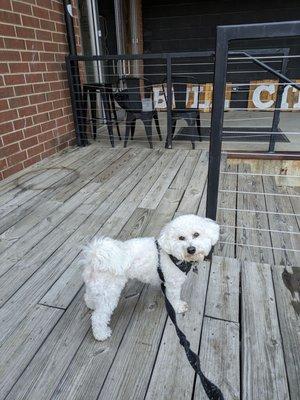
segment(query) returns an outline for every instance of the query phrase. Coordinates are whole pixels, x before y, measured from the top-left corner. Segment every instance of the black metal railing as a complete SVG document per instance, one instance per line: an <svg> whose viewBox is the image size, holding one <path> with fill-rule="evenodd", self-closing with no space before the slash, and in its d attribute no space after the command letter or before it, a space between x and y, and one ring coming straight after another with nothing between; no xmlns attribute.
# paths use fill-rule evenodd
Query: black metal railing
<svg viewBox="0 0 300 400"><path fill-rule="evenodd" d="M71 56L67 57L66 62L70 88L76 133L78 145L83 146L88 142L86 130L89 121L86 116L84 97L85 85L94 86L104 85L104 99L106 94L108 84L114 92L120 90L119 84L127 77L135 77L147 80L152 85L160 85L164 96L166 104L165 111L167 115L165 127L166 135L165 148L172 148L172 141L173 137L172 126L172 103L176 94L180 97L180 90L173 95L173 82L176 75L186 76L187 82L189 84L189 76L196 74L201 75L197 82L205 81L204 75L212 74L213 70L213 50L193 53L166 53L134 55L81 56ZM97 83L89 81L91 77L95 77L95 72L90 73L92 64L97 65ZM206 63L205 72L201 71L201 66ZM102 122L106 122L110 118L107 114ZM140 68L133 65L136 61L140 63ZM81 82L76 75L78 70L82 72L79 77ZM211 61L203 64L203 59ZM78 64L84 64L83 68L78 67ZM140 92L141 88L137 86L136 91ZM210 70L207 69L209 64ZM104 106L104 114L106 110ZM133 72L134 69L138 71Z"/></svg>
<svg viewBox="0 0 300 400"><path fill-rule="evenodd" d="M300 36L300 21L291 21L285 22L261 24L221 26L217 27L217 33L215 59L213 94L209 156L206 212L206 216L215 220L217 215L217 211L221 157L222 151L224 104L226 91L228 55L236 55L250 59L257 65L266 71L279 78L279 87L288 84L300 91L300 85L289 79L286 75L287 62L289 55L285 53L282 57L281 72L268 65L264 62L260 61L256 54L250 54L249 51L239 52L229 52L229 44L236 40L243 39L252 40L250 39L288 38ZM282 89L277 91L277 98L275 104L275 111L272 126L272 134L270 138L269 151L274 152L274 148L276 139L276 134L278 130L280 106Z"/></svg>
<svg viewBox="0 0 300 400"><path fill-rule="evenodd" d="M196 110L201 106L200 95L201 85L211 85L210 92L211 97L214 68L215 51L204 51L202 52L168 53L133 55L79 56L69 56L66 61L72 101L73 112L78 145L83 146L88 143L88 128L92 122L93 138L97 138L99 127L108 126L110 141L113 146L116 142L111 128L117 124L118 138L122 135L119 125L123 123L115 109L114 101L111 95L120 90L120 83L127 77L139 77L143 80L147 80L151 85L160 86L165 100L164 116L161 128L165 142L165 148L172 148L173 140L191 140L192 144L198 140L210 138L210 127L199 122L206 119L205 114L201 112L201 118L194 113L189 115L189 110L182 100L182 95L187 89L177 82L179 77L186 77L186 82L198 86ZM247 84L259 74L259 78L269 78L273 70L279 79L286 73L289 48L272 48L229 52L232 60L228 60L231 67L226 71L228 80L227 86L234 90L240 85L243 93ZM249 142L259 140L265 135L264 141L268 139L268 147L265 151L274 152L280 118L282 93L282 86L279 86L273 114L272 125L268 127L255 128L239 125L238 129L234 127L222 126L223 138L232 141L249 138ZM239 100L232 98L230 102L230 110L235 110L241 104L242 110L247 109L247 99ZM176 121L181 118L188 122L188 127L182 128L174 135ZM273 57L269 62L273 67L266 65L265 69L261 69L263 62L259 59L261 55ZM96 95L93 91L101 95L101 106L95 99ZM210 105L203 106L201 111L210 111ZM91 105L89 109L90 117L87 108L87 97L89 97ZM103 117L96 115L101 107ZM137 93L142 89L137 86ZM224 97L219 101L224 102Z"/></svg>

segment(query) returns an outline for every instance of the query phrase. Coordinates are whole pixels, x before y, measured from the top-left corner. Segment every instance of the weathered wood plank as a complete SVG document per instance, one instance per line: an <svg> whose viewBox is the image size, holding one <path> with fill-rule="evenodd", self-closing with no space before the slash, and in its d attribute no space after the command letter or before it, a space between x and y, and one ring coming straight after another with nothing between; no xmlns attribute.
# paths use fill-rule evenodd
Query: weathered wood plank
<svg viewBox="0 0 300 400"><path fill-rule="evenodd" d="M45 170L32 175L31 171L24 173L24 178L19 178L17 182L18 186L4 194L0 191L0 202L1 206L0 211L3 216L7 214L36 196L40 197L48 190L54 189L70 182L72 182L78 178L77 166L84 162L88 162L96 153L96 148L88 155L90 156L84 155L83 160L79 157L78 159L72 159L64 162L64 166L60 165L45 167Z"/></svg>
<svg viewBox="0 0 300 400"><path fill-rule="evenodd" d="M95 340L90 329L71 362L65 373L57 382L58 385L54 384L55 391L50 400L96 400L111 364L114 359L127 327L139 298L142 286L135 282L130 282L126 287L121 297L117 308L112 317L110 325L113 332L111 338L104 342L99 342Z"/></svg>
<svg viewBox="0 0 300 400"><path fill-rule="evenodd" d="M8 395L6 400L32 399L30 400L50 399L58 382L68 366L90 327L90 313L83 301L83 290L81 290L59 321L33 358Z"/></svg>
<svg viewBox="0 0 300 400"><path fill-rule="evenodd" d="M15 263L15 260L13 254L11 260L8 259L6 264L3 265L6 270L8 265L12 263L15 264L10 268L1 276L0 283L0 305L2 306L18 289L25 282L31 277L48 258L52 256L53 253L70 237L77 231L79 226L85 221L86 217L83 215L77 215L76 213L72 213L67 218L44 238L22 258Z"/></svg>
<svg viewBox="0 0 300 400"><path fill-rule="evenodd" d="M177 338L175 329L170 319L168 319L162 338L159 350L145 399L150 400L158 399L165 400L173 399L176 400L191 399L194 381L194 372L187 359L184 351ZM198 276L191 273L184 287L182 298L189 303L189 311L184 315L177 315L178 325L186 334L191 344L191 348L196 352L199 347L206 292L207 288L209 271L209 262L204 262L198 265ZM135 385L136 381L131 383Z"/></svg>
<svg viewBox="0 0 300 400"><path fill-rule="evenodd" d="M175 153L173 158L171 162L164 170L160 176L152 187L145 196L143 200L140 205L141 208L155 209L158 205L164 194L183 162L188 152L186 151L181 151Z"/></svg>
<svg viewBox="0 0 300 400"><path fill-rule="evenodd" d="M282 337L285 362L288 376L290 396L291 400L298 400L300 397L300 354L299 350L300 338L300 267L286 267L274 266L272 269L276 299Z"/></svg>
<svg viewBox="0 0 300 400"><path fill-rule="evenodd" d="M5 193L10 190L16 188L18 179L26 179L24 175L25 175L30 171L37 173L37 172L45 167L49 167L61 165L62 163L81 158L87 156L90 152L94 150L93 146L89 146L87 147L80 147L70 148L65 151L63 151L48 158L46 158L31 166L23 170L16 173L11 176L0 182L0 187L1 193Z"/></svg>
<svg viewBox="0 0 300 400"><path fill-rule="evenodd" d="M231 322L212 319L205 316L203 324L203 328L200 351L200 359L204 374L221 389L225 399L236 400L240 400L240 374L239 351L239 324ZM194 400L206 400L207 396L204 391L200 382L199 378L197 378L194 397ZM256 397L259 399L263 397Z"/></svg>
<svg viewBox="0 0 300 400"><path fill-rule="evenodd" d="M44 202L38 206L30 213L22 219L18 221L4 232L0 236L0 254L6 250L20 239L23 238L30 229L38 224L60 206L60 204L53 201L49 200Z"/></svg>
<svg viewBox="0 0 300 400"><path fill-rule="evenodd" d="M238 167L239 174L238 179L238 191L254 192L258 192L263 194L258 194L238 193L238 210L254 210L257 212L251 213L240 211L237 212L237 238L236 240L237 244L236 249L238 259L272 264L274 260L273 257L272 246L270 234L266 229L268 229L268 216L264 213L260 213L260 211L266 211L265 201L263 193L264 191L261 176L251 175L243 175L243 172L249 172L249 166L243 164Z"/></svg>
<svg viewBox="0 0 300 400"><path fill-rule="evenodd" d="M3 217L0 227L1 227L1 233L5 230L7 221L7 219L11 218L14 222L17 220L13 219L16 210L20 216L22 211L24 215L26 215L26 211L36 205L54 190L51 186L55 184L63 186L70 183L74 179L72 178L76 179L76 171L70 172L62 171L58 171L56 175L51 177L44 183L47 186L41 190L22 189L19 196L17 196L10 201L3 205L0 210L1 214Z"/></svg>
<svg viewBox="0 0 300 400"><path fill-rule="evenodd" d="M214 256L212 261L210 278L209 282L206 305L205 311L205 315L211 317L226 320L233 322L239 322L239 293L240 271L240 265L239 260Z"/></svg>
<svg viewBox="0 0 300 400"><path fill-rule="evenodd" d="M63 310L37 305L24 319L12 334L8 338L0 348L0 398L2 399L7 395L14 384L31 360L33 356L42 344L63 313Z"/></svg>
<svg viewBox="0 0 300 400"><path fill-rule="evenodd" d="M202 193L201 199L199 203L199 207L196 214L201 216L202 217L206 217L206 208L207 190L207 179L206 179L203 190L203 195Z"/></svg>
<svg viewBox="0 0 300 400"><path fill-rule="evenodd" d="M270 232L274 249L275 264L280 265L286 265L297 266L299 262L300 241L299 228L296 218L291 215L283 215L287 213L291 214L295 213L288 197L277 195L281 193L286 196L286 190L282 189L276 185L275 178L266 176L268 177L263 177L264 188L266 193L274 193L274 195L266 195L266 202L268 211L272 211L273 213L269 215L269 221L271 232ZM296 232L296 234L288 233L282 233L279 231L290 232ZM285 249L294 249L299 252L290 251Z"/></svg>
<svg viewBox="0 0 300 400"><path fill-rule="evenodd" d="M237 171L237 166L235 165L226 164L226 160L224 160L224 172L229 172L229 174L220 174L220 188L226 192L219 192L217 216L217 222L221 225L220 230L220 241L225 243L218 243L214 249L214 254L229 257L235 257L235 239L236 211L222 210L218 208L225 208L236 209L236 200L237 194L229 191L235 191L237 188L237 175L233 174Z"/></svg>
<svg viewBox="0 0 300 400"><path fill-rule="evenodd" d="M191 178L187 186L186 190L176 213L176 216L190 213L194 214L197 212L202 195L205 184L207 178L208 156L207 152L203 151L200 155L198 161L194 170Z"/></svg>
<svg viewBox="0 0 300 400"><path fill-rule="evenodd" d="M300 202L298 197L290 197L290 201L292 205L293 210L295 214L295 217L298 223L298 227L300 228ZM287 189L287 193L288 193L291 195L295 195L300 196L300 187L292 187L294 188L288 187Z"/></svg>
<svg viewBox="0 0 300 400"><path fill-rule="evenodd" d="M90 176L91 182L87 179L78 192L74 194L71 201L67 201L67 197L65 195L65 203L61 203L53 200L47 201L41 201L40 205L28 215L14 225L0 236L0 251L7 248L2 257L6 260L4 270L4 265L0 266L1 274L10 268L17 260L22 258L36 244L46 236L60 223L80 205L92 195L92 190L96 190L96 186L92 186L92 175ZM115 158L112 153L108 154L111 157L97 160L98 174L105 169L109 162ZM38 216L43 216L46 218L38 220ZM116 152L114 156L119 156Z"/></svg>
<svg viewBox="0 0 300 400"><path fill-rule="evenodd" d="M20 203L16 209L12 212L6 214L2 219L0 223L0 232L2 233L6 231L17 223L30 213L34 213L36 208L50 199L57 193L70 183L68 175L59 181L59 187L57 188L48 189L41 191L36 191L37 195L32 197L26 202L22 204ZM80 166L82 162L81 158L72 164L76 169ZM102 157L100 157L99 162L99 168L104 167L102 166L107 164L103 163ZM113 159L113 152L107 155L109 158ZM76 182L76 178L75 181L70 184L71 186Z"/></svg>
<svg viewBox="0 0 300 400"><path fill-rule="evenodd" d="M4 322L3 336L8 335L22 317L33 304L38 301L78 255L84 244L96 234L110 234L107 224L108 218L117 209L119 205L125 198L129 199L129 194L134 187L135 192L134 197L139 195L140 200L144 192L139 190L147 183L146 187L151 187L157 176L154 172L157 168L156 162L159 157L158 152L153 152L140 165L136 173L131 174L127 180L123 181L113 193L108 197L107 201L94 205L94 211L74 233L43 263L39 260L33 265L27 265L29 272L25 271L24 274L33 275L7 302L0 310L0 317ZM6 291L10 292L22 282L23 277L18 275L15 269L15 284L11 270L9 270L9 278L11 282ZM119 220L119 226L112 225L113 234L118 234L132 213L125 213L123 220ZM169 159L169 155L163 156L164 162ZM11 319L12 309L14 314L14 319ZM68 229L75 228L73 223ZM136 185L140 180L142 185ZM151 166L155 168L151 172ZM75 216L81 215L76 212ZM90 213L92 208L90 204Z"/></svg>
<svg viewBox="0 0 300 400"><path fill-rule="evenodd" d="M117 166L125 168L130 159L136 155L135 153L127 149L115 149L115 150L103 153L102 155L98 152L97 156L92 159L91 162L86 165L81 165L79 170L80 174L78 179L70 185L65 187L64 190L60 190L54 194L53 199L59 201L64 202L77 192L89 182L93 182L97 183L99 176L105 173L117 174L118 170Z"/></svg>
<svg viewBox="0 0 300 400"><path fill-rule="evenodd" d="M139 183L130 193L110 217L101 231L102 234L106 235L115 236L119 233L120 229L119 229L121 221L127 222L126 221L132 214L136 207L140 207L144 198L144 193L147 193L149 190L160 177L163 172L161 168L162 162L164 166L167 159L167 164L172 163L173 159L169 162L169 154L166 159L165 153L144 176Z"/></svg>
<svg viewBox="0 0 300 400"><path fill-rule="evenodd" d="M130 322L125 336L122 341L111 368L107 376L98 398L99 400L108 399L138 399L143 398L145 394L161 336L166 319L166 314L164 308L164 301L159 288L148 287L147 286L143 292L135 310L133 317ZM134 351L128 351L128 349L134 349Z"/></svg>
<svg viewBox="0 0 300 400"><path fill-rule="evenodd" d="M289 398L287 379L286 373L280 333L270 266L265 264L258 264L251 262L245 262L241 269L242 273L242 348L243 380L242 386L243 399L288 400Z"/></svg>
<svg viewBox="0 0 300 400"><path fill-rule="evenodd" d="M173 189L180 189L185 188L190 180L191 177L198 159L201 153L201 151L197 150L191 150L188 154L182 165L169 187Z"/></svg>
<svg viewBox="0 0 300 400"><path fill-rule="evenodd" d="M183 193L183 189L168 189L160 203L154 212L153 216L150 221L145 230L144 234L148 236L157 236L165 224L171 221L177 208Z"/></svg>
<svg viewBox="0 0 300 400"><path fill-rule="evenodd" d="M90 204L97 202L97 198L98 194L104 190L112 193L111 187L116 184L117 179L119 186L119 179L122 179L121 183L127 179L135 179L136 176L140 174L139 168L134 168L136 169L130 171L122 170L116 175L112 176L109 180L102 183L100 183L100 189L95 191L95 193L84 203L88 208ZM174 153L167 154L162 152L158 150L155 150L147 154L143 153L143 157L147 156L151 157L154 153L156 158L157 157L155 165L151 164L148 169L155 172L155 173L162 168L164 168L171 159ZM140 152L139 152L136 157L140 156Z"/></svg>
<svg viewBox="0 0 300 400"><path fill-rule="evenodd" d="M124 226L122 230L118 236L117 236L119 240L127 240L131 238L139 237L145 230L150 221L151 221L153 214L154 211L149 209L137 208Z"/></svg>
<svg viewBox="0 0 300 400"><path fill-rule="evenodd" d="M45 237L23 257L16 263L14 255L5 262L1 267L8 271L0 278L0 304L3 304L20 286L24 282L50 257L61 244L65 247L66 243L63 243L68 239L67 243L71 247L65 251L72 249L70 241L73 242L73 252L76 242L75 237L79 236L82 242L82 236L85 227L89 224L99 229L101 225L100 212L98 218L95 219L90 216L100 208L107 214L111 207L116 207L115 203L111 203L108 208L102 204L98 207L98 203L89 206L89 214L74 212L73 208L72 211L65 219L63 214L62 221ZM124 187L126 195L134 185L134 178ZM99 196L98 201L103 201L107 196L104 192L104 198ZM144 160L144 169L148 168ZM9 269L7 268L12 264L14 265ZM142 158L136 158L140 162ZM84 225L78 230L82 223ZM79 202L83 199L79 197ZM77 200L76 207L79 205ZM59 219L59 215L55 219Z"/></svg>

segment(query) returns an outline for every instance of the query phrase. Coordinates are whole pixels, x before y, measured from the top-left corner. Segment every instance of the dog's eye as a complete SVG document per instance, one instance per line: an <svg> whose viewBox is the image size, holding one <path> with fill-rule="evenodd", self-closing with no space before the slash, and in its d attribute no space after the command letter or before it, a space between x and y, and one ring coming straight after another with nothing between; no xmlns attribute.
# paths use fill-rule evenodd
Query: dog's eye
<svg viewBox="0 0 300 400"><path fill-rule="evenodd" d="M185 239L185 237L183 236L179 236L179 240L184 241Z"/></svg>
<svg viewBox="0 0 300 400"><path fill-rule="evenodd" d="M193 235L194 238L198 237L199 235L198 231L197 233L196 231Z"/></svg>

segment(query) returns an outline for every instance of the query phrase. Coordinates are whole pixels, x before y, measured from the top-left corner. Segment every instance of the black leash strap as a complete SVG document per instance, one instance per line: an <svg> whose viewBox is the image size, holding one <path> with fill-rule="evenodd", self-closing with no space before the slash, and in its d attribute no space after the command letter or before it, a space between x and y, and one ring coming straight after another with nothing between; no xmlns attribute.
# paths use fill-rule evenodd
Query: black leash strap
<svg viewBox="0 0 300 400"><path fill-rule="evenodd" d="M224 400L224 397L220 389L207 378L206 378L201 369L199 356L190 349L190 343L187 339L185 334L181 331L177 324L176 315L175 311L173 307L169 301L166 295L165 279L161 267L161 262L160 247L157 240L154 241L156 245L158 254L158 264L157 269L161 282L161 288L164 295L166 308L168 315L173 323L175 327L178 338L180 343L184 348L187 358L190 364L200 378L203 387L207 395L210 400Z"/></svg>

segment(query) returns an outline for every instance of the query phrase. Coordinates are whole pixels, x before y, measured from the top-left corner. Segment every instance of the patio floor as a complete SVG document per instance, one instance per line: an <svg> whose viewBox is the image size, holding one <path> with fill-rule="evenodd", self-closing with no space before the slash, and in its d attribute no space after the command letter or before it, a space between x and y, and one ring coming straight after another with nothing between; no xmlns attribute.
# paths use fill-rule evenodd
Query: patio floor
<svg viewBox="0 0 300 400"><path fill-rule="evenodd" d="M266 128L272 126L273 113L260 111L233 111L224 113L224 128L232 128L240 131L239 136L244 139L242 141L232 140L223 140L222 147L223 151L227 151L268 152L269 140L261 141L256 137L251 136L251 131L253 130ZM300 112L281 112L279 127L288 140L285 142L277 142L275 148L277 152L300 152L300 136L299 132L300 116ZM137 120L134 141L130 142L131 147L147 148L148 144L144 128L141 121ZM167 129L167 116L165 112L158 112L160 127L163 138L163 142L159 142L153 122L153 141L155 147L164 147ZM98 139L102 145L110 145L109 142L106 127L99 124ZM201 126L205 128L210 128L211 117L211 113L200 113ZM191 149L190 142L185 141L173 140L173 148L180 148ZM201 142L196 142L196 148L201 149L208 149L209 145L209 141L205 140ZM181 127L186 127L186 122L179 118L176 126L175 137ZM124 137L125 129L125 122L121 119L119 122L122 136ZM250 129L250 133L244 130ZM115 144L119 145L118 139Z"/></svg>
<svg viewBox="0 0 300 400"><path fill-rule="evenodd" d="M110 340L100 343L93 339L90 328L90 311L84 306L81 273L78 263L82 246L96 234L104 234L123 239L143 235L157 235L161 227L175 215L192 212L204 215L208 157L206 151L149 149L144 148L114 149L101 147L97 143L85 148L72 150L43 162L0 183L1 216L0 231L0 399L16 400L75 399L131 400L136 399L206 399L205 395L187 362L165 310L160 290L133 281L127 285L112 320L113 334ZM296 188L278 187L272 176L248 175L248 164L232 165L225 162L221 178L218 220L222 227L222 235L211 262L202 263L197 274L190 272L183 295L190 305L190 311L179 318L179 324L187 334L193 349L200 352L203 369L209 378L221 387L226 399L298 400L300 396L299 309L300 296L299 289L299 205Z"/></svg>

